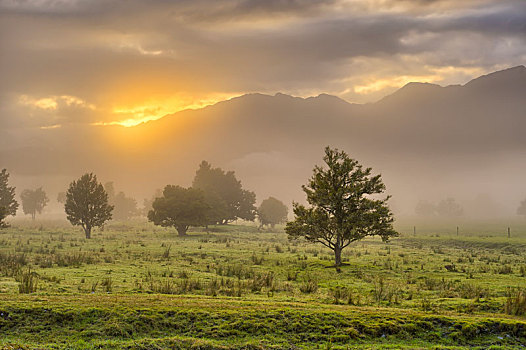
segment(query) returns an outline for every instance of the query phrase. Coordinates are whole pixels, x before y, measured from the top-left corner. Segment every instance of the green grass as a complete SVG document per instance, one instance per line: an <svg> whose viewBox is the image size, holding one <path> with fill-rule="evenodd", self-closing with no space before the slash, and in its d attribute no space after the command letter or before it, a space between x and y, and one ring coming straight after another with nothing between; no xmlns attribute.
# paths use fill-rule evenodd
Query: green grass
<svg viewBox="0 0 526 350"><path fill-rule="evenodd" d="M81 232L61 222L17 223L11 228L0 231L0 348L120 349L217 348L441 348L520 348L526 345L526 320L521 312L525 304L521 289L526 287L526 228L514 222L513 238L487 228L478 236L474 233L481 225L464 223L464 230L471 234L458 236L440 226L433 230L430 225L415 236L401 225L402 236L386 244L377 239L368 239L347 248L343 255L346 264L338 274L334 269L332 251L310 243L289 241L284 232L258 232L256 226L213 226L209 233L197 230L182 238L170 230L137 221L132 223L109 223L103 232L96 231L92 240L85 240ZM509 303L520 299L514 309Z"/></svg>

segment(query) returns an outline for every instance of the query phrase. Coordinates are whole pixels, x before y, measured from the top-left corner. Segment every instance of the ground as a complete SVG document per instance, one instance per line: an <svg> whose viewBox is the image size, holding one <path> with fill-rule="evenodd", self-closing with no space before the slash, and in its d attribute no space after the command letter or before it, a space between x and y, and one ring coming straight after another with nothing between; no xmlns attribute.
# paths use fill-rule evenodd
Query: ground
<svg viewBox="0 0 526 350"><path fill-rule="evenodd" d="M87 241L79 230L61 222L14 222L13 227L0 231L0 349L89 349L258 348L343 348L447 348L516 349L526 347L526 224L515 222L462 223L457 237L455 223L398 223L397 228L402 234L387 244L378 239L366 239L344 250L343 257L346 264L339 274L334 270L331 251L321 246L302 241L289 241L281 227L274 232L259 232L255 225L231 225L211 227L209 233L194 228L187 237L178 237L175 230L160 228L138 220L126 223L111 222ZM506 237L509 224L512 236Z"/></svg>

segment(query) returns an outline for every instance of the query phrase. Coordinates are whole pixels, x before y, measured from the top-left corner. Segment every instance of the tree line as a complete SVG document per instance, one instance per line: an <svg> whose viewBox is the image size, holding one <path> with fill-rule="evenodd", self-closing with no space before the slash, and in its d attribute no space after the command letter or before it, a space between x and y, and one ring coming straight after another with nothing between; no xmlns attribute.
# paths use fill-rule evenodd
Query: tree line
<svg viewBox="0 0 526 350"><path fill-rule="evenodd" d="M92 229L103 226L109 220L125 220L142 214L156 225L175 227L180 235L185 235L190 226L206 226L216 224L226 224L239 219L250 221L259 220L261 228L265 226L273 227L278 224L287 222L288 207L276 198L271 197L263 201L258 209L255 205L256 197L254 192L244 189L234 172L212 167L210 163L203 161L197 170L191 187L187 188L174 185L167 185L162 192L158 190L153 199L143 201L145 207L142 211L138 209L136 200L121 191L116 192L113 182L99 183L95 174L87 173L71 183L67 191L58 193L57 201L64 205L67 218L72 224L83 228L86 238L90 238ZM15 197L15 188L9 185L9 175L4 168L0 174L0 227L6 227L5 218L16 215L19 205ZM41 187L34 190L26 189L21 195L23 213L31 215L33 220L38 212L40 214L49 201L45 192Z"/></svg>
<svg viewBox="0 0 526 350"><path fill-rule="evenodd" d="M394 217L388 205L389 196L379 197L386 189L379 174L373 176L371 168L365 168L357 161L351 158L343 151L326 147L322 166L314 166L312 178L302 187L309 206L293 203L294 220L287 222L285 230L290 239L302 238L325 246L334 252L335 265L338 269L342 264L342 250L352 243L369 236L379 236L384 242L399 234L393 228ZM180 236L185 236L190 226L206 226L216 224L226 224L238 219L253 221L258 216L261 226L271 226L287 221L287 207L280 201L271 197L262 202L259 208L255 207L256 197L254 192L244 189L232 170L226 172L220 168L215 168L204 160L199 166L191 186L187 188L176 185L169 185L148 203L151 207L147 214L148 220L157 225L175 228ZM88 239L93 227L99 227L112 218L115 207L109 199L126 201L126 196L121 192L115 196L112 184L105 187L98 181L96 175L89 173L72 182L63 197L65 211L71 224L82 227ZM0 225L5 226L5 217L16 213L18 204L14 198L15 188L8 185L9 175L5 169L0 173ZM421 203L418 209L424 212L439 212L449 216L462 215L462 209L451 197L434 206ZM44 206L48 199L40 188L31 193L27 192L24 198L38 198ZM526 200L518 208L518 215L526 212ZM28 206L28 210L39 211L42 206ZM134 201L128 200L130 209L137 205Z"/></svg>

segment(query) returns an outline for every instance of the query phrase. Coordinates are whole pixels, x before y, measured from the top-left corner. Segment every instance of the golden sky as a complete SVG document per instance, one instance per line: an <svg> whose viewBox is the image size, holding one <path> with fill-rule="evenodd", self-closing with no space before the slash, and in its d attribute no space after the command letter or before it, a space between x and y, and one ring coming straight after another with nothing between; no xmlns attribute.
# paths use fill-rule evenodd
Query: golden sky
<svg viewBox="0 0 526 350"><path fill-rule="evenodd" d="M114 125L131 126L188 108L198 108L250 92L274 93L279 92L303 97L326 93L338 96L350 102L362 103L375 101L412 81L426 82L444 85L463 83L479 75L507 67L523 64L526 60L526 2L522 0L320 0L230 0L130 1L96 0L0 0L0 128L32 127L47 130L69 124Z"/></svg>

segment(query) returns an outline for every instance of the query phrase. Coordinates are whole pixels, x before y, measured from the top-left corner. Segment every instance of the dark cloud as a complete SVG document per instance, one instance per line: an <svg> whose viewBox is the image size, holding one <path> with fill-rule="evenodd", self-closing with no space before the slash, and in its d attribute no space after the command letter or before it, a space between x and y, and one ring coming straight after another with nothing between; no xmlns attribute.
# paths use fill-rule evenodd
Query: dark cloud
<svg viewBox="0 0 526 350"><path fill-rule="evenodd" d="M390 92L389 87L368 96L354 92L354 88L376 79L390 79L402 76L415 77L436 76L435 82L460 83L472 76L506 66L522 64L526 59L526 3L517 0L491 1L411 0L398 1L276 0L269 1L239 0L220 1L198 0L167 1L109 0L79 1L42 0L28 1L0 0L0 73L2 80L0 95L28 95L38 98L67 95L77 97L98 107L79 118L80 112L65 108L60 115L48 116L46 123L76 121L109 120L108 110L126 94L137 101L149 94L167 95L184 91L195 96L216 92L239 93L254 91L270 92L279 91L300 94L328 92L352 99L365 100ZM26 113L17 105L11 105L9 116Z"/></svg>

